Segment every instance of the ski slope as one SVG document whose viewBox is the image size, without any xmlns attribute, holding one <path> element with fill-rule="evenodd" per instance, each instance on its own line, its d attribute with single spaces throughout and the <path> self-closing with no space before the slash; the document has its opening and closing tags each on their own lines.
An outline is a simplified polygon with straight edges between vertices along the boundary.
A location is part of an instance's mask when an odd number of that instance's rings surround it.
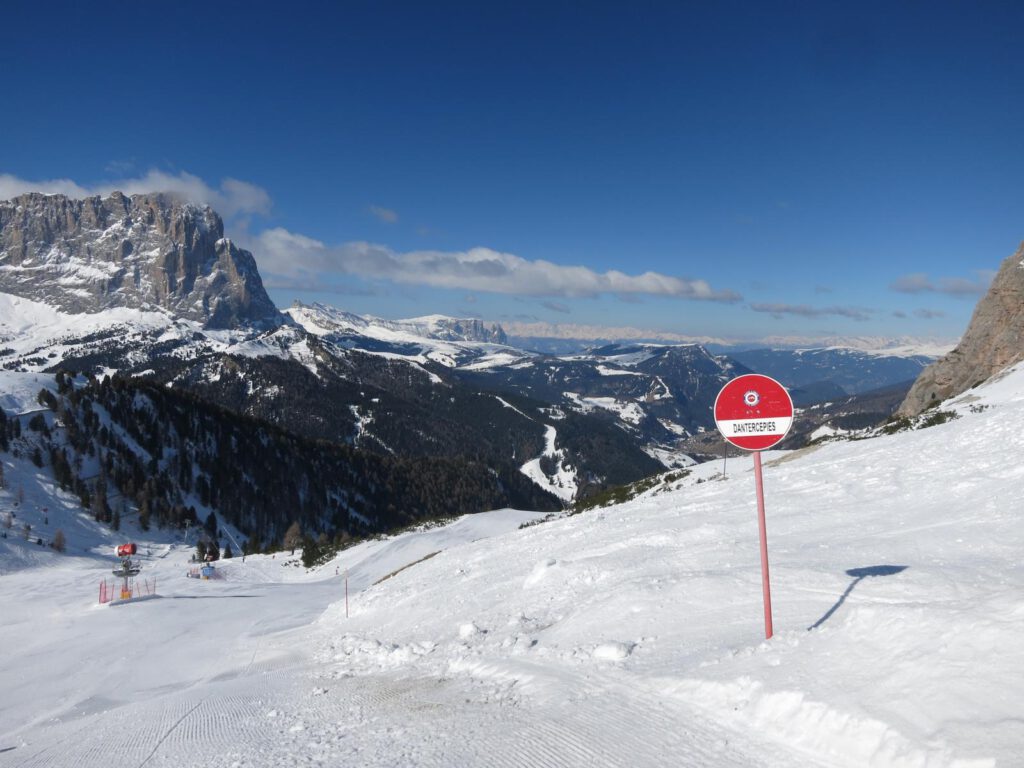
<svg viewBox="0 0 1024 768">
<path fill-rule="evenodd" d="M 764 641 L 753 478 L 750 457 L 696 466 L 687 476 L 626 504 L 520 528 L 540 515 L 504 510 L 353 547 L 322 568 L 307 572 L 287 553 L 222 562 L 223 581 L 185 579 L 186 550 L 154 541 L 142 575 L 157 580 L 160 599 L 117 606 L 96 606 L 96 587 L 114 558 L 89 552 L 66 557 L 10 540 L 0 540 L 0 558 L 19 564 L 0 575 L 0 765 L 7 766 L 577 766 L 865 766 L 911 768 L 971 768 L 1024 765 L 1024 534 L 1019 508 L 1024 471 L 1024 370 L 1016 370 L 957 399 L 958 419 L 929 428 L 854 442 L 832 442 L 794 453 L 768 452 L 764 459 L 776 637 Z M 9 480 L 20 467 L 6 462 Z"/>
</svg>

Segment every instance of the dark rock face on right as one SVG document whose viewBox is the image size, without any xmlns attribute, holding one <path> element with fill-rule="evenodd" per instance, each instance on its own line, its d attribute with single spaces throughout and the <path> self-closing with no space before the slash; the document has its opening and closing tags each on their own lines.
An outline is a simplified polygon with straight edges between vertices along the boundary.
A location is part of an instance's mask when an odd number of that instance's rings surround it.
<svg viewBox="0 0 1024 768">
<path fill-rule="evenodd" d="M 900 416 L 915 416 L 930 406 L 959 394 L 982 382 L 1011 365 L 1024 359 L 1024 243 L 1018 251 L 1004 261 L 988 292 L 977 305 L 968 328 L 957 347 L 944 357 L 924 370 L 916 381 L 897 412 Z"/>
</svg>

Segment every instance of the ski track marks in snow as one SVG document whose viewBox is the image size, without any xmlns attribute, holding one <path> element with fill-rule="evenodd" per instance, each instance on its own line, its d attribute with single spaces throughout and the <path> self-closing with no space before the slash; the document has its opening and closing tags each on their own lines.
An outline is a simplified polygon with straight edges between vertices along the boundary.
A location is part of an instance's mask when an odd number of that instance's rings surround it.
<svg viewBox="0 0 1024 768">
<path fill-rule="evenodd" d="M 210 768 L 277 765 L 460 766 L 559 768 L 679 764 L 744 768 L 752 764 L 748 738 L 670 699 L 600 685 L 587 690 L 566 686 L 564 702 L 555 710 L 538 710 L 511 700 L 484 703 L 472 681 L 380 675 L 325 680 L 310 671 L 291 670 L 265 679 L 254 692 L 251 679 L 204 686 L 200 696 L 190 690 L 144 702 L 123 713 L 117 709 L 91 714 L 76 722 L 55 724 L 44 731 L 48 745 L 39 751 L 11 751 L 12 765 L 28 768 L 123 766 L 145 767 L 202 765 Z M 787 752 L 769 747 L 758 752 L 778 759 L 757 764 L 791 766 Z"/>
</svg>

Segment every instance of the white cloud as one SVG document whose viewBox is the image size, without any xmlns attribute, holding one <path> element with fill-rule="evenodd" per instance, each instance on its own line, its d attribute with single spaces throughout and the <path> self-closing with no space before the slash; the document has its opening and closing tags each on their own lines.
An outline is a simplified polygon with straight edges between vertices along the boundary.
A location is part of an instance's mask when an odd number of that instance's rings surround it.
<svg viewBox="0 0 1024 768">
<path fill-rule="evenodd" d="M 898 292 L 907 293 L 917 293 L 934 290 L 934 287 L 928 275 L 923 273 L 913 273 L 902 276 L 890 284 L 890 289 Z"/>
<path fill-rule="evenodd" d="M 542 321 L 531 315 L 520 315 L 511 319 L 505 318 L 501 321 L 503 328 L 510 336 L 596 341 L 657 341 L 687 344 L 731 344 L 733 340 L 720 337 L 687 335 L 659 330 L 626 326 L 604 326 L 569 323 L 554 323 Z"/>
<path fill-rule="evenodd" d="M 86 189 L 69 179 L 55 179 L 37 182 L 26 181 L 9 174 L 0 174 L 0 199 L 7 200 L 29 192 L 38 192 L 49 195 L 59 194 L 74 198 L 83 198 L 95 194 Z"/>
<path fill-rule="evenodd" d="M 571 311 L 569 307 L 562 303 L 549 300 L 542 302 L 542 306 L 552 311 L 570 315 Z"/>
<path fill-rule="evenodd" d="M 977 297 L 985 294 L 996 273 L 991 270 L 976 270 L 976 279 L 943 277 L 934 280 L 924 273 L 911 273 L 900 277 L 889 285 L 891 289 L 898 292 L 911 294 L 928 293 L 939 293 L 961 297 Z"/>
<path fill-rule="evenodd" d="M 397 212 L 391 209 L 375 205 L 370 205 L 367 209 L 369 213 L 384 223 L 391 224 L 397 223 L 399 218 Z"/>
<path fill-rule="evenodd" d="M 271 207 L 271 198 L 265 190 L 257 185 L 231 178 L 224 179 L 218 188 L 212 187 L 198 177 L 184 171 L 174 174 L 152 169 L 142 176 L 101 182 L 90 186 L 83 186 L 69 179 L 57 179 L 33 181 L 19 178 L 9 174 L 0 174 L 0 199 L 9 199 L 25 193 L 60 194 L 79 199 L 98 195 L 105 196 L 116 190 L 128 195 L 159 192 L 171 194 L 193 203 L 209 205 L 227 219 L 239 214 L 269 214 Z"/>
<path fill-rule="evenodd" d="M 781 303 L 751 303 L 750 308 L 757 312 L 768 313 L 775 317 L 780 318 L 785 315 L 790 315 L 809 318 L 827 316 L 840 316 L 862 321 L 870 318 L 871 310 L 855 307 L 834 306 L 822 307 L 815 307 L 807 305 L 797 305 Z"/>
<path fill-rule="evenodd" d="M 716 291 L 704 280 L 689 280 L 653 272 L 631 275 L 615 270 L 600 273 L 583 266 L 561 266 L 545 260 L 528 260 L 518 256 L 481 247 L 456 252 L 424 251 L 397 252 L 385 246 L 364 242 L 354 242 L 334 246 L 279 228 L 272 228 L 247 241 L 263 271 L 299 280 L 315 273 L 341 273 L 434 287 L 544 297 L 592 297 L 604 294 L 640 294 L 734 303 L 741 297 L 733 291 Z"/>
</svg>

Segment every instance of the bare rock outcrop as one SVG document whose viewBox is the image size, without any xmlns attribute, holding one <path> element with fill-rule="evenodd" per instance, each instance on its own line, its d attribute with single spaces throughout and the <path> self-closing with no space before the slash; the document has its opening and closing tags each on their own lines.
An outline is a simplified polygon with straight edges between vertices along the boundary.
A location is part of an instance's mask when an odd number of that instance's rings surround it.
<svg viewBox="0 0 1024 768">
<path fill-rule="evenodd" d="M 28 194 L 0 203 L 0 291 L 40 301 L 70 313 L 95 312 L 116 307 L 147 309 L 160 308 L 215 329 L 263 321 L 280 322 L 280 315 L 264 288 L 252 255 L 224 237 L 222 220 L 210 207 L 193 205 L 164 194 L 126 196 L 116 191 L 106 198 L 73 199 L 60 195 Z"/>
<path fill-rule="evenodd" d="M 919 414 L 929 407 L 959 394 L 1024 359 L 1024 243 L 1017 251 L 1003 262 L 987 293 L 977 305 L 967 330 L 956 348 L 921 372 L 896 414 L 911 417 Z"/>
</svg>

